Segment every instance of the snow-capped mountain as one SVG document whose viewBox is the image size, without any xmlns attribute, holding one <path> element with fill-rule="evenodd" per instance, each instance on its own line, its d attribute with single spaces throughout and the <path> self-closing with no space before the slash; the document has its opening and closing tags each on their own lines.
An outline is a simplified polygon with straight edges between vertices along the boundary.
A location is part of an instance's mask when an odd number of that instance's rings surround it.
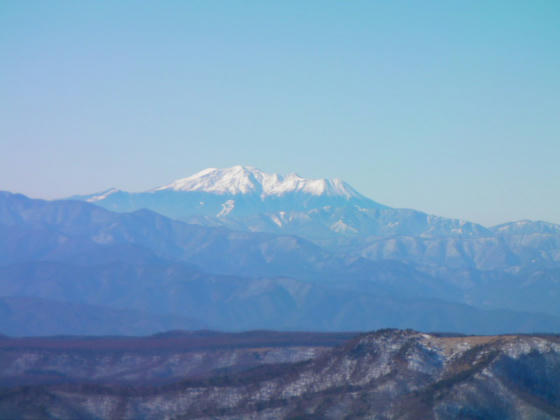
<svg viewBox="0 0 560 420">
<path fill-rule="evenodd" d="M 244 218 L 265 215 L 271 226 L 279 227 L 302 216 L 288 215 L 293 212 L 305 212 L 318 209 L 354 206 L 358 209 L 381 209 L 386 207 L 362 195 L 349 185 L 340 179 L 306 179 L 295 174 L 283 175 L 266 173 L 254 167 L 238 165 L 230 168 L 221 169 L 211 168 L 199 172 L 189 177 L 176 180 L 167 185 L 157 187 L 144 192 L 130 193 L 113 188 L 91 195 L 72 197 L 74 199 L 84 200 L 115 211 L 131 211 L 143 208 L 151 209 L 173 218 L 206 224 L 225 224 L 224 218 Z"/>
<path fill-rule="evenodd" d="M 166 191 L 210 193 L 222 196 L 231 195 L 259 195 L 262 200 L 271 197 L 280 197 L 292 194 L 299 194 L 319 197 L 342 198 L 348 200 L 356 199 L 370 201 L 346 183 L 340 179 L 305 179 L 294 173 L 285 176 L 266 173 L 254 167 L 237 165 L 226 169 L 210 168 L 201 171 L 189 177 L 176 180 L 169 184 L 151 189 L 143 193 L 157 193 Z M 122 192 L 114 187 L 102 192 L 79 197 L 89 202 L 105 200 L 111 195 Z M 374 207 L 380 207 L 377 203 Z"/>
<path fill-rule="evenodd" d="M 278 197 L 292 193 L 308 194 L 314 196 L 343 197 L 347 199 L 356 198 L 365 198 L 341 179 L 306 179 L 294 174 L 284 176 L 277 174 L 268 174 L 254 167 L 237 165 L 233 167 L 224 169 L 208 168 L 189 177 L 177 180 L 168 185 L 155 188 L 154 192 L 168 190 L 190 192 L 194 191 L 212 193 L 220 195 L 259 194 L 263 199 L 270 196 Z"/>
<path fill-rule="evenodd" d="M 340 179 L 306 179 L 295 174 L 283 175 L 267 173 L 253 167 L 240 165 L 225 169 L 209 168 L 195 174 L 143 192 L 131 193 L 112 188 L 96 194 L 72 198 L 91 202 L 113 211 L 124 212 L 146 208 L 176 219 L 199 224 L 217 226 L 221 225 L 240 230 L 295 234 L 316 241 L 330 240 L 341 237 L 406 235 L 452 235 L 467 236 L 491 234 L 486 228 L 469 222 L 432 216 L 415 210 L 395 209 L 378 203 L 366 197 Z"/>
</svg>

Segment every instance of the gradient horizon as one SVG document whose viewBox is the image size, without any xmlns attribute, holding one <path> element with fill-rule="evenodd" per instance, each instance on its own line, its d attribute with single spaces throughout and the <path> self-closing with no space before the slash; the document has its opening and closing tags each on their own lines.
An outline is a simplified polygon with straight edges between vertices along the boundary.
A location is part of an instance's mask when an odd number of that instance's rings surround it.
<svg viewBox="0 0 560 420">
<path fill-rule="evenodd" d="M 0 6 L 0 188 L 45 199 L 90 193 L 113 187 L 131 191 L 145 190 L 190 175 L 204 168 L 252 165 L 267 172 L 290 173 L 315 178 L 342 178 L 364 195 L 389 206 L 411 208 L 489 225 L 521 219 L 544 220 L 560 224 L 560 24 L 560 2 L 476 1 L 461 4 L 442 1 L 323 1 L 277 3 L 249 1 L 79 2 L 4 1 Z"/>
</svg>

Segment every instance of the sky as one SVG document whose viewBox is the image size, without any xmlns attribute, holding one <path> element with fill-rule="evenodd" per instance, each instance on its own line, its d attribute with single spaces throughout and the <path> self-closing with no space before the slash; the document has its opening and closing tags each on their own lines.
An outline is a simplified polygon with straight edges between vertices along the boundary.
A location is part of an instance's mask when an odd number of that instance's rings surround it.
<svg viewBox="0 0 560 420">
<path fill-rule="evenodd" d="M 311 178 L 342 178 L 368 197 L 390 206 L 411 208 L 490 225 L 521 219 L 560 221 L 560 1 L 430 1 L 371 0 L 261 1 L 30 1 L 0 1 L 0 190 L 18 192 L 34 197 L 51 199 L 115 188 L 139 192 L 210 167 L 227 167 L 239 164 L 255 166 L 267 172 L 292 173 Z"/>
</svg>

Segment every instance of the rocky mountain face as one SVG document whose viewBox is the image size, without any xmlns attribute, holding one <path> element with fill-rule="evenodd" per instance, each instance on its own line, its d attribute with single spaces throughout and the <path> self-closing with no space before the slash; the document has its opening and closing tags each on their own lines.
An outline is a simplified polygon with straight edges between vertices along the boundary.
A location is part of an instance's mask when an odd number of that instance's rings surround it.
<svg viewBox="0 0 560 420">
<path fill-rule="evenodd" d="M 25 386 L 0 390 L 0 416 L 23 418 L 153 418 L 216 419 L 338 418 L 433 419 L 463 418 L 506 419 L 551 419 L 560 417 L 560 340 L 555 336 L 449 336 L 420 333 L 410 330 L 382 330 L 359 335 L 331 349 L 311 343 L 305 347 L 282 347 L 286 351 L 280 356 L 266 356 L 278 351 L 270 342 L 265 351 L 247 346 L 244 354 L 260 355 L 262 362 L 239 366 L 238 370 L 205 369 L 202 375 L 187 371 L 181 379 L 154 386 L 105 384 L 88 381 L 66 385 L 43 379 L 42 385 L 31 383 L 28 375 Z M 206 348 L 202 358 L 215 366 L 224 367 L 224 349 Z M 22 373 L 21 362 L 11 362 L 1 375 L 12 372 L 14 380 Z M 113 357 L 114 369 L 122 368 L 127 373 L 131 358 Z M 182 358 L 170 352 L 165 363 L 157 362 L 155 366 L 170 365 L 181 366 Z M 24 365 L 34 372 L 38 357 L 23 354 Z M 230 350 L 229 366 L 235 366 L 234 360 L 243 360 L 238 347 Z M 107 358 L 100 357 L 89 370 L 102 369 Z M 51 356 L 42 359 L 47 367 L 59 369 Z M 140 364 L 146 359 L 131 357 Z M 155 367 L 150 374 L 157 375 Z"/>
</svg>

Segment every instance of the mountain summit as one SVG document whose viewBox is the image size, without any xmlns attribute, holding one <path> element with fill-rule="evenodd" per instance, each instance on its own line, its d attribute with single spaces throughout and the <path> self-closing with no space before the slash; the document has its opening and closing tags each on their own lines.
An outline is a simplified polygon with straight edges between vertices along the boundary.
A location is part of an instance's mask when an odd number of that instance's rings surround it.
<svg viewBox="0 0 560 420">
<path fill-rule="evenodd" d="M 270 174 L 251 166 L 236 165 L 232 167 L 223 169 L 213 168 L 207 168 L 189 177 L 178 179 L 167 185 L 154 188 L 145 192 L 150 193 L 165 191 L 190 192 L 203 192 L 221 195 L 258 194 L 263 198 L 270 196 L 281 196 L 291 193 L 300 193 L 315 196 L 342 197 L 347 199 L 354 198 L 364 199 L 365 197 L 359 193 L 348 184 L 340 179 L 305 179 L 294 173 L 285 176 L 274 173 Z M 87 197 L 86 200 L 92 202 L 100 201 L 115 193 L 120 191 L 113 188 Z"/>
<path fill-rule="evenodd" d="M 337 196 L 348 198 L 355 197 L 364 197 L 346 183 L 339 179 L 307 179 L 294 174 L 284 176 L 277 174 L 269 174 L 254 167 L 237 165 L 230 168 L 223 169 L 209 168 L 199 172 L 189 177 L 177 180 L 168 185 L 154 189 L 153 191 L 171 190 L 178 191 L 196 191 L 212 193 L 223 195 L 229 195 L 259 193 L 262 197 L 271 196 L 281 196 L 285 194 L 297 192 L 314 195 Z"/>
</svg>

